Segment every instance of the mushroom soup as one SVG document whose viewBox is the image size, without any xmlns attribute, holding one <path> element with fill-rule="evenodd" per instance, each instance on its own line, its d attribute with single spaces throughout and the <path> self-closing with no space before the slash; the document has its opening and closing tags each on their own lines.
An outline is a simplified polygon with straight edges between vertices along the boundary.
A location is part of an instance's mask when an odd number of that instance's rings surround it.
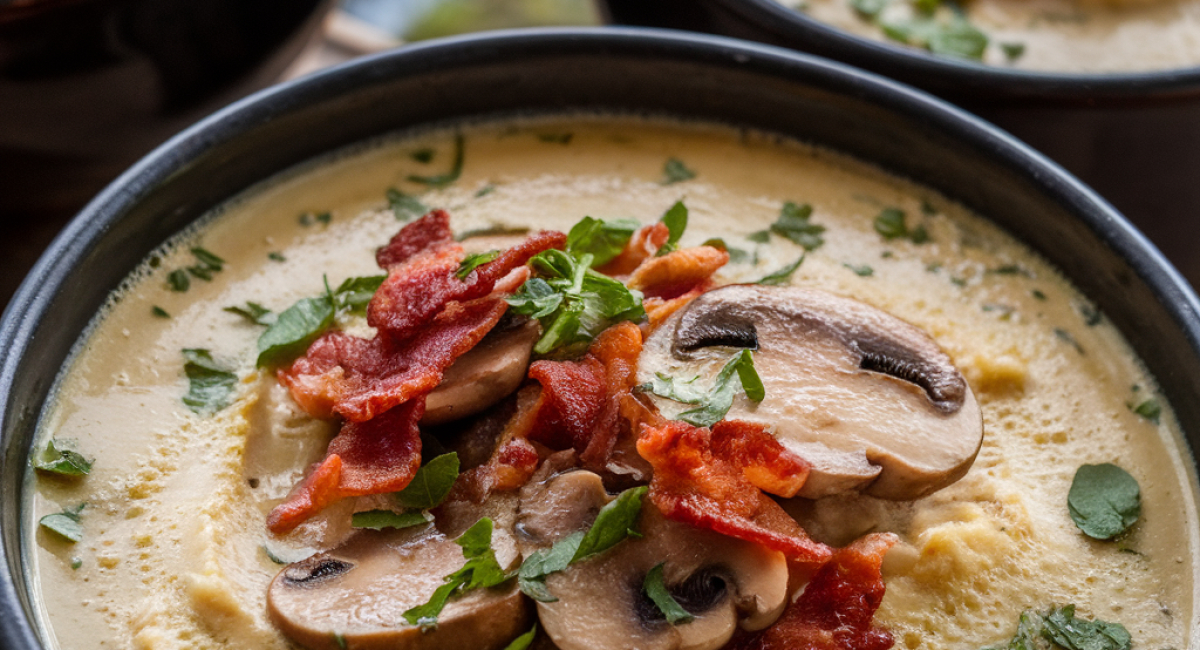
<svg viewBox="0 0 1200 650">
<path fill-rule="evenodd" d="M 1158 71 L 1200 66 L 1200 3 L 1190 0 L 975 0 L 961 3 L 920 0 L 777 0 L 817 20 L 860 37 L 923 48 L 939 55 L 980 60 L 990 65 L 1045 72 L 1072 73 L 1109 73 Z"/>
<path fill-rule="evenodd" d="M 1182 649 L 1191 636 L 1197 532 L 1193 488 L 1177 425 L 1150 378 L 1104 315 L 1029 250 L 947 199 L 835 154 L 758 133 L 611 118 L 582 117 L 417 133 L 315 162 L 249 191 L 155 254 L 113 299 L 80 347 L 45 416 L 29 482 L 26 551 L 46 639 L 60 648 L 512 647 L 647 648 L 775 647 L 817 637 L 825 647 L 965 648 L 1028 641 Z"/>
</svg>

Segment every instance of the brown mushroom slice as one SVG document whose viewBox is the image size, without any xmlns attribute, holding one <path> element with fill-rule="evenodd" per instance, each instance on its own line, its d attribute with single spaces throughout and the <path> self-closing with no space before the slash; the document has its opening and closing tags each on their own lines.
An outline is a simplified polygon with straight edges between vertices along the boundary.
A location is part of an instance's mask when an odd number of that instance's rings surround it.
<svg viewBox="0 0 1200 650">
<path fill-rule="evenodd" d="M 446 369 L 441 384 L 428 395 L 422 425 L 440 424 L 476 414 L 495 404 L 515 391 L 524 379 L 534 344 L 541 333 L 536 320 L 525 320 L 513 326 L 505 328 L 502 323 L 475 346 Z"/>
<path fill-rule="evenodd" d="M 268 589 L 268 609 L 273 623 L 289 638 L 305 648 L 337 650 L 339 637 L 351 648 L 369 650 L 459 650 L 463 648 L 500 649 L 531 626 L 528 602 L 512 583 L 495 588 L 473 590 L 449 601 L 439 616 L 437 629 L 427 632 L 405 622 L 403 615 L 408 609 L 424 604 L 443 582 L 443 578 L 461 568 L 465 561 L 461 547 L 431 526 L 412 529 L 360 532 L 342 547 L 287 566 L 274 580 Z M 494 544 L 499 562 L 508 568 L 516 564 L 516 553 L 510 537 L 507 546 Z"/>
<path fill-rule="evenodd" d="M 814 498 L 858 490 L 879 498 L 913 500 L 953 483 L 967 472 L 980 448 L 983 432 L 981 411 L 971 390 L 947 354 L 922 330 L 892 315 L 858 301 L 807 288 L 731 285 L 707 292 L 673 315 L 648 338 L 639 362 L 639 381 L 648 382 L 658 373 L 685 379 L 698 375 L 710 381 L 735 348 L 755 348 L 754 363 L 766 389 L 766 399 L 757 404 L 739 396 L 726 417 L 768 424 L 781 444 L 814 465 L 800 496 Z M 669 418 L 690 407 L 656 397 L 656 403 Z"/>
<path fill-rule="evenodd" d="M 630 537 L 600 555 L 574 563 L 563 571 L 546 576 L 546 586 L 558 601 L 537 604 L 542 627 L 560 650 L 595 650 L 637 648 L 641 650 L 714 650 L 726 644 L 739 625 L 746 630 L 764 629 L 776 620 L 786 606 L 788 567 L 783 555 L 754 544 L 665 519 L 653 506 L 645 504 L 639 519 L 640 538 Z M 524 549 L 544 548 L 573 532 L 589 528 L 599 510 L 609 499 L 597 474 L 577 469 L 531 484 L 523 491 L 516 533 Z M 664 583 L 677 601 L 695 617 L 691 622 L 671 625 L 643 592 L 645 575 L 658 564 L 664 563 Z"/>
</svg>

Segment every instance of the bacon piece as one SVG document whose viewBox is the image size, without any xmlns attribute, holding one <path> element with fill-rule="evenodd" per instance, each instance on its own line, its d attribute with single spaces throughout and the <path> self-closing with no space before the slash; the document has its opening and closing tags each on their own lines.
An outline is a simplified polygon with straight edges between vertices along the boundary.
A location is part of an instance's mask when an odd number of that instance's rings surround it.
<svg viewBox="0 0 1200 650">
<path fill-rule="evenodd" d="M 327 417 L 329 413 L 335 413 L 355 422 L 362 422 L 418 396 L 423 396 L 440 384 L 444 371 L 453 361 L 476 345 L 495 326 L 508 306 L 499 297 L 450 305 L 416 336 L 399 343 L 381 336 L 371 339 L 362 339 L 339 332 L 327 333 L 312 344 L 307 354 L 277 376 L 288 387 L 297 403 L 315 417 Z"/>
<path fill-rule="evenodd" d="M 541 383 L 542 389 L 536 422 L 529 434 L 531 438 L 554 449 L 575 448 L 578 452 L 585 448 L 603 408 L 606 389 L 604 367 L 602 363 L 589 355 L 578 361 L 539 361 L 532 363 L 527 376 Z"/>
<path fill-rule="evenodd" d="M 424 413 L 424 398 L 410 401 L 365 422 L 347 422 L 329 445 L 326 458 L 289 496 L 284 502 L 271 511 L 267 521 L 268 529 L 278 534 L 286 533 L 331 503 L 342 498 L 399 491 L 408 485 L 419 467 L 421 444 L 418 424 Z"/>
<path fill-rule="evenodd" d="M 626 275 L 630 274 L 644 261 L 654 255 L 667 241 L 670 235 L 668 227 L 661 221 L 641 228 L 635 233 L 620 254 L 595 270 L 611 276 Z"/>
<path fill-rule="evenodd" d="M 810 566 L 817 566 L 827 561 L 832 553 L 831 548 L 812 540 L 781 507 L 747 480 L 745 472 L 731 461 L 714 455 L 711 431 L 680 421 L 670 421 L 658 427 L 645 426 L 637 443 L 638 453 L 652 465 L 654 472 L 648 495 L 664 516 L 733 537 L 754 542 L 784 553 L 795 561 Z"/>
<path fill-rule="evenodd" d="M 641 290 L 647 297 L 669 299 L 681 296 L 708 283 L 714 273 L 728 262 L 729 256 L 727 252 L 710 246 L 699 246 L 673 251 L 662 257 L 654 257 L 647 259 L 634 270 L 627 283 L 631 289 Z"/>
<path fill-rule="evenodd" d="M 646 312 L 648 321 L 644 328 L 646 335 L 652 332 L 674 313 L 705 292 L 709 283 L 705 284 L 675 298 L 667 299 L 651 297 L 644 300 L 643 305 Z"/>
<path fill-rule="evenodd" d="M 406 261 L 419 253 L 431 250 L 444 244 L 454 244 L 454 239 L 450 224 L 450 216 L 446 211 L 438 209 L 405 226 L 383 247 L 376 252 L 376 261 L 381 268 L 386 269 Z"/>
<path fill-rule="evenodd" d="M 580 453 L 580 459 L 586 468 L 604 469 L 620 435 L 631 430 L 627 421 L 620 416 L 629 408 L 624 403 L 629 400 L 636 381 L 637 362 L 641 352 L 643 340 L 640 328 L 631 322 L 626 321 L 608 328 L 598 336 L 589 349 L 588 356 L 596 359 L 604 367 L 605 396 L 588 441 Z"/>
<path fill-rule="evenodd" d="M 873 615 L 881 603 L 885 590 L 880 568 L 884 555 L 897 540 L 893 534 L 881 533 L 865 536 L 843 549 L 837 550 L 830 561 L 817 572 L 798 599 L 791 603 L 775 624 L 760 633 L 740 633 L 725 650 L 889 650 L 895 641 L 887 630 L 872 625 Z"/>
<path fill-rule="evenodd" d="M 461 261 L 462 249 L 456 244 L 441 244 L 432 251 L 421 253 L 389 268 L 388 277 L 379 288 L 368 307 L 368 324 L 395 340 L 403 340 L 416 335 L 449 303 L 470 301 L 487 295 L 495 289 L 497 283 L 516 269 L 524 266 L 534 255 L 551 248 L 560 248 L 565 245 L 566 235 L 556 231 L 542 231 L 531 236 L 520 244 L 501 253 L 495 260 L 479 266 L 461 280 L 456 275 Z"/>
<path fill-rule="evenodd" d="M 517 394 L 516 412 L 506 425 L 498 437 L 498 441 L 490 459 L 485 463 L 462 473 L 454 485 L 449 499 L 482 503 L 492 491 L 512 491 L 524 485 L 537 468 L 541 456 L 528 438 L 538 419 L 538 412 L 542 406 L 542 388 L 535 383 L 520 390 Z"/>
<path fill-rule="evenodd" d="M 765 425 L 735 420 L 724 420 L 713 425 L 711 443 L 713 455 L 741 469 L 743 474 L 751 484 L 768 493 L 787 498 L 794 497 L 806 482 L 811 466 L 808 462 L 784 448 L 773 435 L 768 432 Z"/>
</svg>

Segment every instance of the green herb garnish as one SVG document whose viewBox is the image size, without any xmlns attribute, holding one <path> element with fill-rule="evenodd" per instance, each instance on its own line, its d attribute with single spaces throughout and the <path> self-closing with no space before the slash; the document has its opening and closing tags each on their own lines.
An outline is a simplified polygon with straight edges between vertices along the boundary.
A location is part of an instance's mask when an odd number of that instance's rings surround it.
<svg viewBox="0 0 1200 650">
<path fill-rule="evenodd" d="M 257 346 L 258 354 L 256 363 L 259 367 L 282 364 L 303 354 L 314 340 L 333 324 L 335 315 L 334 297 L 328 290 L 325 294 L 314 298 L 301 299 L 278 315 L 274 323 L 258 337 Z"/>
<path fill-rule="evenodd" d="M 159 318 L 168 319 L 170 318 L 170 314 L 164 309 L 156 305 L 151 307 L 151 311 L 152 315 Z"/>
<path fill-rule="evenodd" d="M 493 261 L 502 253 L 498 250 L 489 250 L 491 251 L 469 254 L 464 258 L 455 274 L 458 279 L 463 280 L 478 267 Z"/>
<path fill-rule="evenodd" d="M 410 158 L 419 163 L 424 164 L 430 163 L 435 158 L 435 150 L 431 148 L 420 148 L 409 153 Z"/>
<path fill-rule="evenodd" d="M 776 271 L 771 273 L 757 281 L 757 284 L 775 286 L 786 285 L 790 283 L 791 278 L 794 273 L 801 265 L 805 259 L 805 255 L 801 255 L 795 262 Z"/>
<path fill-rule="evenodd" d="M 770 239 L 770 230 L 761 230 L 750 233 L 746 237 L 746 239 L 755 243 L 768 243 Z"/>
<path fill-rule="evenodd" d="M 386 528 L 401 529 L 428 523 L 432 521 L 432 516 L 422 511 L 409 511 L 398 513 L 388 510 L 373 510 L 354 513 L 352 517 L 352 527 L 379 530 Z"/>
<path fill-rule="evenodd" d="M 628 288 L 619 281 L 591 270 L 593 258 L 590 253 L 577 257 L 559 250 L 549 250 L 535 256 L 530 263 L 538 276 L 527 281 L 516 294 L 506 299 L 515 313 L 539 319 L 543 326 L 543 335 L 535 345 L 534 351 L 543 357 L 552 354 L 569 356 L 582 352 L 595 337 L 612 324 L 626 320 L 638 321 L 644 316 L 641 292 Z"/>
<path fill-rule="evenodd" d="M 706 393 L 694 385 L 695 379 L 677 383 L 674 378 L 659 374 L 650 384 L 641 385 L 641 389 L 671 400 L 698 406 L 680 413 L 675 418 L 699 427 L 708 427 L 722 420 L 732 406 L 734 396 L 739 388 L 753 401 L 762 401 L 765 397 L 765 388 L 753 364 L 753 353 L 749 350 L 742 350 L 729 360 L 718 373 L 712 387 Z"/>
<path fill-rule="evenodd" d="M 1068 494 L 1068 507 L 1071 518 L 1079 529 L 1090 537 L 1102 540 L 1110 539 L 1128 530 L 1139 518 L 1141 509 L 1140 489 L 1136 480 L 1124 470 L 1112 464 L 1106 463 L 1097 465 L 1083 465 L 1077 471 Z"/>
<path fill-rule="evenodd" d="M 906 20 L 893 21 L 882 20 L 878 23 L 886 36 L 903 43 L 926 48 L 935 54 L 954 57 L 981 60 L 988 43 L 988 37 L 963 16 L 956 13 L 947 20 L 941 20 L 929 15 L 918 15 Z"/>
<path fill-rule="evenodd" d="M 919 225 L 914 228 L 909 229 L 906 223 L 906 215 L 904 211 L 897 208 L 885 208 L 874 219 L 874 229 L 887 240 L 891 240 L 900 238 L 907 239 L 915 244 L 922 244 L 928 242 L 930 238 L 924 225 Z"/>
<path fill-rule="evenodd" d="M 1003 43 L 1000 43 L 999 46 L 1009 62 L 1017 60 L 1025 53 L 1026 45 L 1020 42 L 1007 42 Z"/>
<path fill-rule="evenodd" d="M 350 313 L 362 315 L 378 289 L 386 279 L 386 274 L 376 276 L 364 276 L 348 278 L 342 282 L 334 292 L 334 301 L 336 309 Z"/>
<path fill-rule="evenodd" d="M 189 389 L 182 399 L 189 409 L 200 415 L 209 415 L 224 408 L 230 404 L 238 382 L 237 377 L 231 370 L 217 364 L 207 349 L 183 349 L 182 353 L 185 359 L 184 371 L 189 383 Z"/>
<path fill-rule="evenodd" d="M 72 570 L 77 570 L 81 568 L 83 564 L 82 558 L 76 557 L 72 557 L 71 560 L 70 566 Z"/>
<path fill-rule="evenodd" d="M 1103 319 L 1102 312 L 1096 307 L 1089 303 L 1080 303 L 1077 307 L 1087 326 L 1093 327 L 1101 323 Z"/>
<path fill-rule="evenodd" d="M 186 292 L 190 287 L 190 280 L 186 271 L 182 269 L 177 269 L 168 273 L 167 280 L 167 284 L 170 290 L 177 292 Z"/>
<path fill-rule="evenodd" d="M 668 185 L 689 180 L 696 177 L 696 172 L 688 168 L 682 161 L 677 158 L 672 157 L 667 160 L 664 165 L 663 170 L 664 180 L 660 183 L 663 185 Z"/>
<path fill-rule="evenodd" d="M 471 238 L 487 236 L 520 235 L 527 234 L 530 228 L 501 225 L 497 224 L 483 228 L 464 231 L 455 237 L 455 241 L 464 241 Z"/>
<path fill-rule="evenodd" d="M 268 258 L 273 261 L 280 262 L 286 262 L 286 257 L 281 253 L 276 251 L 268 252 Z"/>
<path fill-rule="evenodd" d="M 332 212 L 324 211 L 319 213 L 311 212 L 307 212 L 303 213 L 299 216 L 298 221 L 301 225 L 307 227 L 312 225 L 315 223 L 320 223 L 323 225 L 328 225 L 332 220 Z"/>
<path fill-rule="evenodd" d="M 681 606 L 671 594 L 664 583 L 663 574 L 664 562 L 653 567 L 645 576 L 642 587 L 644 592 L 664 616 L 670 625 L 686 624 L 694 620 L 694 616 Z"/>
<path fill-rule="evenodd" d="M 533 627 L 528 631 L 517 637 L 504 648 L 504 650 L 527 650 L 532 643 L 538 630 L 538 625 L 535 623 Z"/>
<path fill-rule="evenodd" d="M 744 250 L 728 246 L 728 244 L 721 238 L 710 238 L 701 244 L 725 251 L 729 256 L 730 263 L 744 263 L 749 261 L 753 258 L 750 253 Z"/>
<path fill-rule="evenodd" d="M 40 526 L 73 543 L 81 541 L 83 536 L 83 527 L 81 521 L 81 514 L 87 503 L 81 503 L 76 506 L 64 508 L 63 512 L 43 516 L 39 521 Z"/>
<path fill-rule="evenodd" d="M 518 585 L 522 592 L 541 602 L 555 602 L 558 600 L 546 589 L 545 578 L 550 574 L 564 570 L 571 564 L 600 554 L 629 537 L 642 537 L 635 527 L 641 512 L 643 498 L 649 489 L 645 486 L 627 489 L 600 510 L 587 532 L 577 531 L 558 541 L 549 548 L 537 551 L 526 557 L 518 572 Z"/>
<path fill-rule="evenodd" d="M 424 215 L 431 209 L 417 198 L 404 193 L 395 188 L 388 188 L 385 193 L 389 207 L 398 221 L 406 222 Z"/>
<path fill-rule="evenodd" d="M 861 277 L 870 277 L 873 275 L 874 271 L 872 267 L 868 265 L 856 265 L 848 263 L 844 263 L 843 266 Z"/>
<path fill-rule="evenodd" d="M 461 175 L 464 161 L 464 139 L 461 133 L 456 133 L 454 143 L 455 148 L 452 166 L 449 172 L 444 174 L 428 176 L 411 175 L 406 178 L 410 181 L 436 188 L 444 187 L 457 181 Z"/>
<path fill-rule="evenodd" d="M 876 18 L 888 4 L 888 0 L 850 0 L 851 7 L 862 16 L 866 18 Z"/>
<path fill-rule="evenodd" d="M 335 632 L 331 635 L 336 646 L 341 650 L 347 650 L 348 646 L 344 636 L 339 633 Z"/>
<path fill-rule="evenodd" d="M 411 625 L 417 625 L 424 631 L 436 629 L 438 616 L 450 598 L 475 589 L 492 587 L 500 584 L 513 577 L 501 568 L 491 547 L 493 524 L 490 518 L 483 518 L 454 541 L 462 548 L 466 563 L 458 570 L 444 578 L 445 583 L 436 590 L 427 603 L 404 611 L 403 618 Z"/>
<path fill-rule="evenodd" d="M 1132 638 L 1123 625 L 1099 620 L 1090 621 L 1076 618 L 1074 604 L 1061 607 L 1051 607 L 1045 615 L 1033 610 L 1026 610 L 1020 616 L 1017 632 L 1008 642 L 984 650 L 1132 650 Z"/>
<path fill-rule="evenodd" d="M 247 302 L 244 307 L 232 306 L 224 308 L 223 311 L 239 315 L 248 320 L 252 323 L 265 326 L 269 326 L 274 323 L 277 317 L 272 311 L 255 302 Z"/>
<path fill-rule="evenodd" d="M 593 256 L 592 267 L 602 266 L 620 254 L 640 225 L 635 219 L 620 219 L 609 221 L 594 218 L 589 216 L 574 225 L 568 233 L 566 251 L 578 257 L 588 253 Z"/>
<path fill-rule="evenodd" d="M 394 495 L 399 504 L 410 509 L 423 510 L 437 507 L 447 497 L 459 474 L 460 464 L 456 453 L 452 452 L 435 457 L 419 469 L 408 486 Z"/>
<path fill-rule="evenodd" d="M 1083 347 L 1078 342 L 1072 334 L 1066 330 L 1061 328 L 1055 328 L 1054 331 L 1055 336 L 1065 343 L 1073 347 L 1081 355 L 1085 354 Z"/>
<path fill-rule="evenodd" d="M 63 439 L 59 440 L 51 439 L 46 445 L 34 458 L 34 468 L 39 471 L 69 477 L 75 477 L 87 475 L 91 470 L 93 461 L 86 458 L 78 451 L 76 441 L 69 439 Z"/>
<path fill-rule="evenodd" d="M 822 235 L 825 230 L 824 226 L 811 223 L 810 218 L 813 210 L 810 204 L 797 204 L 788 200 L 782 207 L 778 219 L 770 227 L 770 232 L 780 235 L 801 246 L 807 251 L 816 249 L 824 244 Z"/>
<path fill-rule="evenodd" d="M 1162 411 L 1162 407 L 1156 398 L 1149 398 L 1136 404 L 1130 403 L 1129 407 L 1132 412 L 1147 420 L 1151 421 L 1155 424 L 1159 424 Z"/>
<path fill-rule="evenodd" d="M 689 212 L 683 201 L 678 201 L 662 215 L 660 220 L 668 229 L 669 234 L 666 242 L 656 251 L 656 256 L 662 256 L 679 248 L 678 243 L 685 231 L 688 223 Z"/>
</svg>

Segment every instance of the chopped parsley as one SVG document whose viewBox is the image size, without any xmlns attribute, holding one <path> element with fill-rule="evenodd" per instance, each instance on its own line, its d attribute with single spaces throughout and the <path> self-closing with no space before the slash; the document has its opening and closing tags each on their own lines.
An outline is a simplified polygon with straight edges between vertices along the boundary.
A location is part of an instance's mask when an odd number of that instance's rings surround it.
<svg viewBox="0 0 1200 650">
<path fill-rule="evenodd" d="M 643 498 L 649 489 L 645 485 L 626 490 L 599 511 L 595 520 L 586 532 L 577 531 L 557 541 L 549 548 L 536 551 L 525 558 L 518 572 L 518 586 L 523 593 L 540 602 L 556 602 L 557 598 L 550 593 L 545 584 L 546 576 L 564 570 L 571 564 L 603 553 L 629 537 L 642 537 L 635 528 L 641 511 Z"/>
<path fill-rule="evenodd" d="M 268 258 L 273 261 L 280 262 L 285 262 L 286 258 L 281 252 L 273 251 L 268 253 Z"/>
<path fill-rule="evenodd" d="M 875 218 L 873 224 L 875 231 L 881 235 L 885 240 L 906 239 L 915 244 L 922 244 L 930 241 L 929 235 L 923 224 L 911 229 L 907 226 L 905 212 L 897 208 L 884 208 Z"/>
<path fill-rule="evenodd" d="M 593 258 L 589 252 L 578 257 L 560 250 L 548 250 L 533 257 L 531 264 L 537 276 L 526 281 L 517 293 L 506 299 L 513 312 L 541 320 L 544 332 L 533 349 L 540 356 L 574 356 L 583 352 L 591 341 L 609 326 L 625 320 L 638 321 L 644 316 L 641 292 L 629 289 L 619 281 L 591 270 Z"/>
<path fill-rule="evenodd" d="M 393 495 L 399 504 L 409 509 L 424 510 L 434 508 L 441 504 L 448 495 L 459 474 L 460 464 L 457 454 L 453 452 L 440 455 L 432 459 L 418 470 L 407 487 Z"/>
<path fill-rule="evenodd" d="M 189 389 L 182 399 L 189 409 L 200 415 L 210 415 L 231 404 L 238 380 L 232 369 L 219 365 L 206 349 L 183 349 L 182 353 L 185 360 L 184 371 L 189 383 Z"/>
<path fill-rule="evenodd" d="M 159 306 L 155 305 L 156 306 L 152 306 L 151 311 L 152 315 L 158 318 L 169 319 L 171 316 L 166 310 Z"/>
<path fill-rule="evenodd" d="M 1072 334 L 1066 330 L 1061 328 L 1054 328 L 1054 334 L 1058 339 L 1074 348 L 1081 355 L 1085 354 L 1083 347 L 1078 342 Z"/>
<path fill-rule="evenodd" d="M 62 512 L 43 516 L 39 521 L 40 526 L 70 542 L 75 543 L 81 541 L 84 532 L 81 520 L 81 514 L 87 503 L 81 503 L 76 506 L 64 508 Z"/>
<path fill-rule="evenodd" d="M 537 622 L 531 629 L 511 641 L 503 650 L 527 650 L 532 643 L 538 630 Z"/>
<path fill-rule="evenodd" d="M 430 211 L 429 207 L 415 197 L 404 193 L 395 188 L 388 188 L 385 193 L 386 200 L 396 219 L 402 222 L 406 222 L 426 214 Z"/>
<path fill-rule="evenodd" d="M 663 169 L 663 178 L 661 185 L 669 185 L 689 180 L 696 177 L 696 172 L 687 167 L 680 159 L 672 157 L 665 162 Z"/>
<path fill-rule="evenodd" d="M 1136 480 L 1128 472 L 1110 463 L 1094 465 L 1083 465 L 1077 470 L 1068 494 L 1068 509 L 1072 520 L 1083 533 L 1095 539 L 1106 540 L 1126 532 L 1138 519 L 1141 511 L 1140 489 Z"/>
<path fill-rule="evenodd" d="M 436 629 L 438 616 L 451 598 L 476 589 L 497 586 L 513 577 L 501 568 L 491 547 L 493 524 L 490 518 L 482 518 L 455 541 L 463 550 L 463 554 L 467 561 L 461 568 L 444 578 L 444 584 L 437 588 L 427 603 L 405 611 L 402 616 L 408 624 L 418 626 L 424 631 Z"/>
<path fill-rule="evenodd" d="M 712 387 L 706 392 L 695 386 L 695 378 L 682 382 L 660 373 L 649 383 L 641 386 L 642 390 L 682 403 L 696 405 L 696 408 L 680 412 L 676 418 L 698 427 L 708 427 L 722 420 L 732 406 L 734 396 L 739 387 L 751 401 L 760 402 L 765 398 L 765 388 L 753 364 L 753 353 L 749 350 L 741 350 L 726 363 L 718 373 Z"/>
<path fill-rule="evenodd" d="M 767 243 L 770 239 L 770 230 L 762 230 L 753 232 L 746 236 L 746 239 L 755 243 Z"/>
<path fill-rule="evenodd" d="M 258 356 L 256 362 L 257 366 L 281 365 L 301 355 L 314 340 L 332 326 L 338 312 L 363 313 L 375 292 L 387 277 L 381 276 L 349 277 L 334 292 L 327 287 L 325 293 L 317 297 L 301 299 L 279 314 L 257 341 Z"/>
<path fill-rule="evenodd" d="M 422 511 L 407 511 L 399 513 L 388 510 L 373 510 L 369 511 L 357 512 L 352 515 L 352 527 L 376 530 L 381 530 L 386 528 L 401 529 L 419 525 L 423 525 L 432 521 L 432 516 Z"/>
<path fill-rule="evenodd" d="M 848 263 L 844 263 L 843 266 L 861 277 L 871 277 L 874 273 L 874 269 L 868 265 L 856 265 Z"/>
<path fill-rule="evenodd" d="M 947 19 L 941 19 L 925 14 L 918 14 L 904 20 L 892 20 L 882 19 L 878 23 L 887 37 L 906 44 L 925 48 L 935 54 L 968 59 L 981 60 L 989 41 L 988 36 L 972 24 L 961 13 L 955 12 Z"/>
<path fill-rule="evenodd" d="M 753 259 L 753 256 L 747 251 L 729 246 L 722 238 L 710 238 L 701 244 L 705 246 L 709 246 L 726 252 L 729 256 L 730 262 L 735 264 L 749 262 Z"/>
<path fill-rule="evenodd" d="M 77 442 L 71 439 L 51 439 L 41 451 L 36 454 L 32 460 L 34 468 L 39 471 L 66 477 L 77 477 L 89 474 L 94 461 L 86 458 L 78 451 Z"/>
<path fill-rule="evenodd" d="M 327 211 L 317 213 L 311 212 L 305 212 L 298 217 L 298 222 L 303 226 L 307 227 L 317 223 L 324 225 L 329 225 L 332 220 L 332 213 Z"/>
<path fill-rule="evenodd" d="M 876 18 L 888 4 L 888 0 L 850 0 L 850 4 L 853 9 L 865 18 Z"/>
<path fill-rule="evenodd" d="M 225 307 L 223 311 L 236 314 L 257 325 L 269 326 L 274 323 L 277 317 L 271 310 L 264 307 L 258 303 L 248 301 L 243 307 L 235 306 Z"/>
<path fill-rule="evenodd" d="M 795 262 L 776 271 L 765 276 L 756 282 L 757 284 L 774 286 L 789 285 L 792 276 L 801 265 L 805 259 L 805 255 L 801 255 Z"/>
<path fill-rule="evenodd" d="M 423 164 L 429 164 L 434 158 L 436 153 L 434 149 L 426 147 L 415 150 L 409 153 L 409 157 L 416 162 Z"/>
<path fill-rule="evenodd" d="M 1026 50 L 1026 44 L 1019 42 L 1004 42 L 999 44 L 1000 47 L 1006 58 L 1010 63 L 1022 57 Z"/>
<path fill-rule="evenodd" d="M 190 287 L 190 280 L 187 272 L 183 269 L 177 269 L 170 272 L 167 277 L 167 284 L 171 291 L 178 292 L 186 292 Z"/>
<path fill-rule="evenodd" d="M 602 266 L 621 253 L 640 225 L 635 219 L 619 219 L 608 221 L 587 216 L 572 227 L 568 233 L 566 251 L 577 257 L 587 254 L 592 254 L 592 267 Z"/>
<path fill-rule="evenodd" d="M 451 169 L 445 174 L 427 176 L 415 175 L 410 175 L 406 178 L 412 182 L 426 185 L 435 188 L 445 187 L 457 181 L 461 175 L 464 161 L 464 139 L 461 133 L 456 133 L 454 141 L 454 151 Z"/>
<path fill-rule="evenodd" d="M 488 236 L 523 235 L 529 233 L 529 228 L 525 227 L 518 227 L 496 224 L 482 228 L 469 230 L 462 232 L 455 237 L 455 241 L 464 241 L 472 238 Z"/>
<path fill-rule="evenodd" d="M 669 234 L 666 242 L 656 251 L 656 256 L 662 256 L 679 249 L 678 243 L 682 237 L 688 224 L 689 212 L 683 201 L 676 201 L 662 216 L 660 220 L 668 229 Z"/>
<path fill-rule="evenodd" d="M 348 278 L 341 283 L 333 293 L 335 305 L 338 310 L 361 315 L 365 313 L 366 308 L 378 289 L 386 279 L 386 274 L 376 276 L 361 276 Z"/>
<path fill-rule="evenodd" d="M 1128 406 L 1133 413 L 1155 424 L 1159 424 L 1162 411 L 1162 407 L 1158 400 L 1154 398 L 1149 398 L 1135 404 L 1131 402 Z"/>
<path fill-rule="evenodd" d="M 989 647 L 984 650 L 1132 650 L 1132 639 L 1126 628 L 1121 624 L 1095 620 L 1090 621 L 1075 617 L 1075 605 L 1068 605 L 1061 607 L 1052 607 L 1044 614 L 1031 609 L 1023 612 L 1020 616 L 1016 634 L 1006 643 Z"/>
<path fill-rule="evenodd" d="M 770 232 L 784 237 L 810 251 L 820 247 L 824 243 L 822 235 L 826 228 L 818 224 L 811 223 L 810 218 L 814 209 L 808 204 L 797 204 L 789 200 L 783 204 L 778 218 L 770 227 Z"/>
<path fill-rule="evenodd" d="M 644 578 L 642 588 L 644 592 L 664 616 L 670 625 L 686 624 L 694 620 L 694 616 L 681 606 L 671 594 L 664 583 L 663 572 L 665 562 L 658 564 L 649 571 Z"/>
<path fill-rule="evenodd" d="M 1103 316 L 1099 309 L 1092 304 L 1084 302 L 1077 305 L 1079 311 L 1084 320 L 1085 324 L 1089 327 L 1094 327 L 1102 322 Z"/>
<path fill-rule="evenodd" d="M 502 253 L 498 250 L 489 250 L 491 251 L 469 254 L 464 258 L 455 274 L 458 279 L 463 280 L 474 271 L 478 267 L 493 261 Z"/>
</svg>

